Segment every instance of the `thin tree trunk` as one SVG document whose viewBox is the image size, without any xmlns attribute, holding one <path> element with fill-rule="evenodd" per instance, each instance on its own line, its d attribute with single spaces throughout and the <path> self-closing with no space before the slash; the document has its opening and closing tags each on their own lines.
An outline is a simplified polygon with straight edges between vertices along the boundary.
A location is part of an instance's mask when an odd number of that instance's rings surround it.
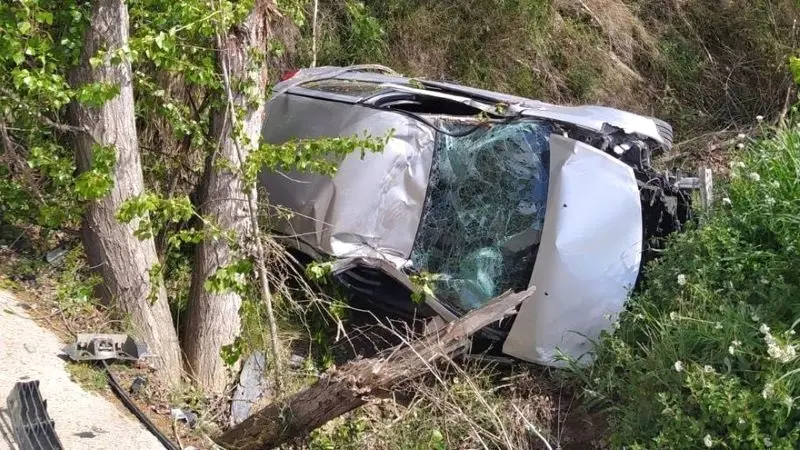
<svg viewBox="0 0 800 450">
<path fill-rule="evenodd" d="M 217 439 L 217 443 L 226 449 L 247 450 L 271 449 L 292 438 L 304 435 L 333 419 L 366 403 L 368 397 L 386 395 L 397 383 L 424 375 L 438 359 L 449 355 L 465 345 L 468 337 L 487 325 L 514 314 L 518 305 L 533 294 L 535 288 L 531 287 L 526 291 L 513 294 L 507 293 L 495 298 L 483 307 L 429 334 L 421 340 L 384 351 L 379 356 L 352 362 L 323 376 L 314 384 L 284 401 L 275 402 L 230 429 Z"/>
<path fill-rule="evenodd" d="M 217 150 L 207 161 L 202 200 L 201 213 L 217 227 L 241 240 L 253 234 L 250 203 L 256 192 L 245 185 L 240 169 L 247 158 L 252 147 L 258 144 L 264 118 L 267 79 L 266 52 L 269 29 L 267 23 L 270 1 L 256 0 L 254 7 L 243 23 L 233 28 L 218 40 L 217 65 L 225 80 L 227 104 L 214 111 L 212 117 L 212 134 L 217 140 Z M 183 337 L 187 362 L 196 381 L 208 391 L 222 393 L 230 381 L 224 363 L 220 357 L 220 347 L 233 343 L 241 331 L 240 308 L 242 299 L 234 292 L 216 293 L 206 291 L 204 282 L 220 268 L 233 262 L 234 252 L 224 238 L 207 238 L 198 247 L 195 255 L 188 318 Z M 249 95 L 234 87 L 249 84 L 253 87 Z M 244 112 L 239 116 L 234 108 Z"/>
<path fill-rule="evenodd" d="M 116 49 L 127 48 L 129 31 L 128 11 L 124 0 L 95 0 L 92 5 L 91 22 L 84 36 L 84 45 L 79 66 L 69 74 L 71 83 L 75 87 L 96 82 L 119 85 L 119 94 L 99 107 L 90 107 L 74 102 L 70 106 L 70 118 L 75 126 L 86 131 L 76 133 L 75 142 L 77 167 L 82 172 L 91 168 L 95 146 L 107 146 L 114 149 L 116 160 L 114 171 L 114 185 L 110 193 L 88 205 L 83 225 L 83 237 L 90 264 L 100 270 L 110 303 L 129 319 L 137 335 L 147 344 L 162 377 L 172 383 L 180 381 L 181 369 L 180 348 L 163 285 L 152 286 L 149 271 L 158 261 L 152 239 L 139 240 L 132 232 L 138 224 L 121 224 L 115 217 L 118 209 L 125 200 L 142 194 L 144 187 L 135 123 L 131 65 L 127 60 L 113 65 L 109 60 Z M 107 53 L 104 62 L 93 68 L 89 61 L 100 49 Z M 148 299 L 152 289 L 156 289 L 155 302 Z"/>
</svg>

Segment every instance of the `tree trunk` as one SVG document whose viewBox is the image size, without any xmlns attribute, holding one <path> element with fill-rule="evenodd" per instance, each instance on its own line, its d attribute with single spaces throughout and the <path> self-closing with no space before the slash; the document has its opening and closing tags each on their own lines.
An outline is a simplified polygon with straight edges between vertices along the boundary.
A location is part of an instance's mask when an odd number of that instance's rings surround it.
<svg viewBox="0 0 800 450">
<path fill-rule="evenodd" d="M 327 422 L 366 403 L 367 396 L 384 395 L 399 382 L 412 379 L 426 373 L 436 360 L 454 352 L 466 344 L 467 338 L 485 326 L 515 313 L 517 305 L 531 296 L 535 288 L 531 287 L 526 291 L 514 294 L 506 293 L 496 298 L 481 308 L 409 345 L 405 344 L 382 352 L 379 356 L 352 362 L 320 378 L 316 383 L 286 400 L 273 403 L 229 430 L 217 439 L 218 444 L 227 449 L 252 450 L 273 448 L 292 438 L 307 434 Z"/>
<path fill-rule="evenodd" d="M 138 240 L 132 232 L 138 224 L 121 224 L 115 217 L 118 209 L 125 200 L 143 193 L 144 185 L 135 123 L 131 65 L 128 61 L 112 64 L 110 60 L 113 52 L 128 45 L 129 26 L 128 11 L 124 0 L 95 0 L 92 5 L 91 22 L 84 36 L 84 43 L 79 66 L 70 73 L 71 84 L 75 87 L 91 83 L 100 82 L 119 86 L 119 94 L 99 107 L 91 107 L 74 102 L 70 106 L 70 117 L 73 125 L 85 131 L 76 133 L 75 141 L 76 159 L 79 171 L 83 172 L 92 168 L 94 146 L 107 146 L 114 149 L 116 161 L 113 171 L 114 185 L 107 195 L 89 203 L 84 219 L 83 236 L 90 264 L 99 269 L 112 305 L 129 319 L 137 335 L 147 344 L 162 377 L 169 382 L 179 382 L 181 373 L 181 359 L 178 339 L 172 320 L 163 285 L 153 286 L 148 271 L 158 261 L 152 239 Z M 102 49 L 107 55 L 102 63 L 93 68 L 89 59 L 97 54 Z M 153 288 L 157 290 L 154 303 L 148 299 Z"/>
<path fill-rule="evenodd" d="M 251 12 L 242 24 L 233 28 L 218 39 L 217 67 L 225 77 L 227 104 L 212 113 L 212 134 L 217 140 L 217 149 L 207 160 L 203 190 L 201 212 L 206 219 L 221 230 L 232 233 L 239 240 L 251 235 L 250 190 L 245 184 L 240 170 L 252 147 L 259 143 L 264 116 L 267 79 L 266 52 L 269 29 L 266 21 L 271 1 L 257 0 Z M 212 238 L 207 236 L 199 245 L 196 251 L 189 300 L 188 320 L 183 334 L 183 339 L 188 366 L 197 382 L 210 392 L 222 393 L 230 381 L 225 366 L 220 356 L 220 347 L 234 342 L 241 330 L 239 311 L 242 299 L 234 292 L 217 293 L 209 292 L 204 288 L 204 282 L 220 268 L 233 262 L 235 254 L 225 238 Z M 244 84 L 253 86 L 248 95 L 237 87 Z M 244 113 L 240 116 L 234 108 Z"/>
</svg>

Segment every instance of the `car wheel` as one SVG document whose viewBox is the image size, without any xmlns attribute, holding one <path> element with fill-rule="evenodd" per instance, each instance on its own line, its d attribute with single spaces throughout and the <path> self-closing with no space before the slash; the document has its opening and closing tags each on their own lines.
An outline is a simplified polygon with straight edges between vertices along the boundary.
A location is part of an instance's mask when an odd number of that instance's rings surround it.
<svg viewBox="0 0 800 450">
<path fill-rule="evenodd" d="M 657 118 L 653 118 L 654 121 L 657 127 L 658 132 L 664 142 L 663 145 L 663 149 L 666 151 L 671 151 L 673 144 L 673 130 L 670 124 L 662 120 Z"/>
</svg>

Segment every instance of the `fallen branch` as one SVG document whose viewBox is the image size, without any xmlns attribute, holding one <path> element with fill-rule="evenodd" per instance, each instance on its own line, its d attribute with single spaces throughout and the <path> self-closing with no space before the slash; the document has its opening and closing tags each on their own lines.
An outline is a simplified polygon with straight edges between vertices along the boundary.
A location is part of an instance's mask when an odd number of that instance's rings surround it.
<svg viewBox="0 0 800 450">
<path fill-rule="evenodd" d="M 740 140 L 737 136 L 733 138 L 726 139 L 715 144 L 709 145 L 705 147 L 699 146 L 692 147 L 686 151 L 675 151 L 658 159 L 658 162 L 662 164 L 669 163 L 679 159 L 687 157 L 700 152 L 711 153 L 721 149 L 726 149 L 734 147 Z"/>
<path fill-rule="evenodd" d="M 242 450 L 270 449 L 294 437 L 305 435 L 329 421 L 366 403 L 370 396 L 384 396 L 398 383 L 424 375 L 431 364 L 466 345 L 470 336 L 489 324 L 516 313 L 516 307 L 523 301 L 531 296 L 535 288 L 531 287 L 526 292 L 501 294 L 481 308 L 425 336 L 411 345 L 403 345 L 389 349 L 372 358 L 351 362 L 324 375 L 314 384 L 283 401 L 273 403 L 227 431 L 215 441 L 224 448 Z"/>
</svg>

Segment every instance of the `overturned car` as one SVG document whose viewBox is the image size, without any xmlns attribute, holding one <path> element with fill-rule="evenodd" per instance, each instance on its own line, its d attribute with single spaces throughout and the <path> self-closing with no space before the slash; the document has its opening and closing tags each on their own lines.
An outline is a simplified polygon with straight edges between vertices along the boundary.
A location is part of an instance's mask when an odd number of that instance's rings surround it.
<svg viewBox="0 0 800 450">
<path fill-rule="evenodd" d="M 334 258 L 334 277 L 356 297 L 376 310 L 395 315 L 438 316 L 450 321 L 507 290 L 519 291 L 535 284 L 537 292 L 524 302 L 514 320 L 496 325 L 482 334 L 505 354 L 535 363 L 557 365 L 559 352 L 577 359 L 591 353 L 591 341 L 610 326 L 639 278 L 648 241 L 678 229 L 689 216 L 689 197 L 672 178 L 652 170 L 650 156 L 671 149 L 672 128 L 660 120 L 600 106 L 565 107 L 449 83 L 405 78 L 378 66 L 304 68 L 277 84 L 269 101 L 262 135 L 267 142 L 282 143 L 292 139 L 357 135 L 391 136 L 382 152 L 344 157 L 334 177 L 303 173 L 262 172 L 259 182 L 271 202 L 294 213 L 273 226 L 286 245 L 315 259 Z M 414 274 L 428 274 L 433 293 L 419 306 L 411 301 Z"/>
</svg>

